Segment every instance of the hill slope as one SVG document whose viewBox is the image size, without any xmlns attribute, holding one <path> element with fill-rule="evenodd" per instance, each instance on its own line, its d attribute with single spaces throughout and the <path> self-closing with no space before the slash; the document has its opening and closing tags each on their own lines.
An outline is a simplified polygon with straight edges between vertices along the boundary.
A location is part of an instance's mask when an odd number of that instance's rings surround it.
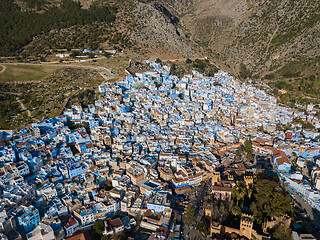
<svg viewBox="0 0 320 240">
<path fill-rule="evenodd" d="M 163 3 L 180 15 L 180 22 L 184 29 L 188 30 L 193 40 L 201 45 L 208 51 L 212 51 L 212 56 L 224 63 L 232 67 L 234 72 L 239 72 L 241 62 L 245 65 L 248 70 L 254 74 L 260 74 L 264 75 L 268 72 L 278 72 L 282 69 L 286 68 L 287 65 L 294 66 L 290 71 L 286 70 L 288 74 L 297 75 L 304 74 L 308 75 L 312 74 L 319 73 L 319 67 L 318 62 L 320 54 L 320 2 L 316 0 L 201 0 L 190 1 L 181 8 L 181 0 L 163 0 Z M 296 68 L 303 63 L 304 69 Z"/>
</svg>

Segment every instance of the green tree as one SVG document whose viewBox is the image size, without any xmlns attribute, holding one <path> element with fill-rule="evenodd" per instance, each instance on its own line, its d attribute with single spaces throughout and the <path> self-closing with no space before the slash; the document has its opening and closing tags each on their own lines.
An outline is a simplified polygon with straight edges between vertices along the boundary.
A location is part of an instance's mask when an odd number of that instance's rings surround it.
<svg viewBox="0 0 320 240">
<path fill-rule="evenodd" d="M 188 59 L 187 57 L 186 62 L 188 64 L 192 63 L 192 61 L 189 57 Z"/>
<path fill-rule="evenodd" d="M 252 152 L 252 144 L 251 140 L 246 140 L 244 144 L 244 148 L 247 153 L 250 152 Z"/>
<path fill-rule="evenodd" d="M 280 224 L 281 225 L 279 225 L 275 228 L 273 233 L 272 234 L 272 238 L 276 240 L 291 240 L 292 238 L 292 236 L 290 228 L 286 228 L 285 226 Z"/>
<path fill-rule="evenodd" d="M 232 189 L 232 197 L 235 201 L 236 200 L 238 206 L 243 204 L 244 198 L 245 198 L 247 194 L 247 190 L 244 182 L 243 181 L 239 181 L 241 182 L 238 182 L 236 186 Z"/>
<path fill-rule="evenodd" d="M 246 140 L 244 144 L 244 150 L 247 154 L 246 157 L 248 162 L 251 162 L 253 159 L 253 155 L 252 144 L 251 140 Z"/>
<path fill-rule="evenodd" d="M 199 72 L 204 73 L 206 66 L 206 64 L 209 62 L 205 60 L 205 61 L 199 59 L 195 59 L 195 61 L 193 63 L 193 67 Z"/>
<path fill-rule="evenodd" d="M 227 218 L 230 214 L 232 206 L 232 202 L 228 200 L 215 200 L 213 201 L 212 218 L 213 220 L 219 223 L 221 223 L 227 219 Z"/>
<path fill-rule="evenodd" d="M 239 206 L 235 205 L 234 205 L 231 210 L 232 214 L 235 216 L 240 216 L 242 211 L 241 212 L 241 208 Z"/>
<path fill-rule="evenodd" d="M 113 188 L 112 183 L 111 181 L 107 180 L 106 180 L 104 184 L 103 186 L 102 184 L 102 187 L 103 189 L 108 191 L 112 189 Z"/>
<path fill-rule="evenodd" d="M 277 217 L 291 214 L 291 200 L 290 196 L 284 193 L 275 180 L 265 179 L 258 179 L 255 189 L 254 194 L 253 192 L 254 203 L 251 204 L 250 209 L 253 213 L 255 219 L 258 223 L 262 223 L 265 219 L 273 217 Z"/>
<path fill-rule="evenodd" d="M 177 70 L 176 64 L 173 63 L 170 68 L 170 74 L 172 75 L 176 75 L 176 68 Z"/>
<path fill-rule="evenodd" d="M 197 224 L 196 229 L 200 232 L 202 232 L 206 234 L 206 235 L 210 234 L 210 232 L 208 228 L 208 227 L 204 221 L 201 221 L 201 222 Z"/>
<path fill-rule="evenodd" d="M 105 236 L 103 236 L 102 235 L 101 240 L 110 240 L 111 238 L 111 236 L 109 235 Z"/>
<path fill-rule="evenodd" d="M 71 52 L 70 57 L 74 57 L 73 58 L 79 55 L 79 52 L 77 51 L 72 51 L 72 54 Z"/>
<path fill-rule="evenodd" d="M 53 6 L 45 8 L 40 12 L 33 9 L 26 11 L 22 10 L 13 0 L 2 0 L 0 6 L 0 55 L 12 55 L 20 50 L 24 46 L 31 42 L 34 36 L 47 33 L 54 29 L 60 30 L 60 29 L 78 25 L 81 26 L 97 22 L 110 23 L 114 21 L 116 9 L 110 6 L 99 6 L 95 4 L 92 4 L 89 9 L 83 9 L 79 2 L 70 0 L 62 0 L 59 7 L 57 6 Z M 27 6 L 38 9 L 41 8 L 45 1 L 41 0 L 28 0 Z"/>
<path fill-rule="evenodd" d="M 99 219 L 98 219 L 94 222 L 93 227 L 93 228 L 96 232 L 97 233 L 100 235 L 102 235 L 104 230 L 104 226 L 105 228 L 103 220 Z"/>
<path fill-rule="evenodd" d="M 250 186 L 247 190 L 247 194 L 249 199 L 251 199 L 253 192 L 252 186 L 251 188 Z"/>
<path fill-rule="evenodd" d="M 249 71 L 244 63 L 241 63 L 240 66 L 239 74 L 242 79 L 245 79 L 252 76 L 252 73 Z"/>
<path fill-rule="evenodd" d="M 195 215 L 195 211 L 194 207 L 190 204 L 188 204 L 183 215 L 183 219 L 184 223 L 188 226 L 191 226 L 195 221 L 196 220 Z"/>
<path fill-rule="evenodd" d="M 219 72 L 218 71 L 218 68 L 213 65 L 210 64 L 205 70 L 205 72 L 204 72 L 206 76 L 213 77 L 214 77 L 215 73 Z"/>
</svg>

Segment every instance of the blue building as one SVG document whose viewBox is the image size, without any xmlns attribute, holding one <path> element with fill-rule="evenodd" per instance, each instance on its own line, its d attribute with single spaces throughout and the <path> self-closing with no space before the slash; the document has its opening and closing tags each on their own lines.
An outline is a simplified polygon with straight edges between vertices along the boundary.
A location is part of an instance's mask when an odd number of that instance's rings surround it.
<svg viewBox="0 0 320 240">
<path fill-rule="evenodd" d="M 19 229 L 27 233 L 35 229 L 35 227 L 39 225 L 40 221 L 40 217 L 38 209 L 37 209 L 32 206 L 27 207 L 25 206 L 20 206 L 16 214 L 16 222 Z"/>
</svg>

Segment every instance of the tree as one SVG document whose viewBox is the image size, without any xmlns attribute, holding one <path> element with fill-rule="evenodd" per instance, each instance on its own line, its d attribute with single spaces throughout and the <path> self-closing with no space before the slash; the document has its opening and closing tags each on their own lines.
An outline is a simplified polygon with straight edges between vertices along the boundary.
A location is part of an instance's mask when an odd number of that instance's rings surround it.
<svg viewBox="0 0 320 240">
<path fill-rule="evenodd" d="M 252 144 L 251 140 L 246 140 L 244 144 L 245 151 L 248 153 L 248 152 L 252 152 Z"/>
<path fill-rule="evenodd" d="M 247 190 L 247 194 L 249 199 L 251 199 L 253 193 L 253 189 L 249 186 L 249 188 Z"/>
<path fill-rule="evenodd" d="M 291 231 L 289 227 L 285 227 L 285 226 L 281 224 L 277 226 L 272 234 L 272 238 L 278 240 L 291 240 L 292 238 Z"/>
<path fill-rule="evenodd" d="M 187 57 L 186 62 L 188 64 L 192 63 L 192 61 L 189 57 L 188 59 Z"/>
<path fill-rule="evenodd" d="M 209 64 L 211 65 L 207 67 L 204 73 L 205 73 L 205 75 L 210 77 L 214 77 L 215 73 L 217 73 L 219 69 L 213 65 Z"/>
<path fill-rule="evenodd" d="M 102 187 L 103 189 L 108 191 L 112 189 L 113 188 L 112 183 L 111 181 L 107 180 L 106 180 L 104 184 L 103 186 L 102 184 Z"/>
<path fill-rule="evenodd" d="M 160 58 L 157 58 L 155 62 L 159 64 L 163 63 L 162 62 Z"/>
<path fill-rule="evenodd" d="M 70 57 L 73 57 L 74 58 L 79 55 L 79 52 L 77 51 L 72 51 L 72 54 L 71 52 Z"/>
<path fill-rule="evenodd" d="M 234 205 L 231 210 L 232 214 L 235 216 L 240 216 L 242 212 L 240 207 L 236 205 Z"/>
<path fill-rule="evenodd" d="M 104 224 L 103 220 L 99 219 L 98 219 L 94 222 L 93 227 L 93 229 L 100 235 L 102 235 L 105 227 Z"/>
<path fill-rule="evenodd" d="M 254 218 L 258 223 L 262 223 L 265 219 L 273 217 L 277 217 L 287 215 L 291 213 L 291 200 L 290 196 L 284 193 L 275 180 L 267 179 L 259 179 L 256 184 L 254 194 L 253 192 L 254 203 L 251 204 L 250 209 L 253 213 Z"/>
<path fill-rule="evenodd" d="M 249 71 L 244 63 L 241 63 L 240 65 L 240 69 L 239 74 L 242 79 L 245 79 L 252 76 L 252 73 Z"/>
<path fill-rule="evenodd" d="M 103 236 L 102 235 L 101 240 L 110 240 L 111 238 L 111 236 L 109 235 L 105 236 Z"/>
<path fill-rule="evenodd" d="M 239 181 L 241 182 L 238 182 L 236 186 L 232 189 L 232 198 L 236 200 L 237 202 L 237 206 L 242 205 L 243 202 L 245 197 L 247 194 L 247 192 L 245 184 L 243 181 Z"/>
<path fill-rule="evenodd" d="M 176 64 L 173 63 L 170 68 L 170 75 L 175 75 L 176 71 Z"/>
<path fill-rule="evenodd" d="M 200 232 L 202 232 L 206 234 L 206 235 L 210 234 L 210 232 L 208 228 L 208 224 L 207 226 L 206 223 L 203 221 L 201 221 L 201 222 L 197 224 L 196 229 Z"/>
<path fill-rule="evenodd" d="M 246 155 L 247 161 L 251 162 L 253 159 L 253 155 L 252 144 L 251 140 L 246 140 L 244 144 L 244 151 L 248 154 Z"/>
<path fill-rule="evenodd" d="M 195 211 L 194 207 L 190 204 L 188 204 L 183 215 L 183 219 L 184 223 L 188 226 L 191 226 L 195 221 Z"/>
<path fill-rule="evenodd" d="M 250 206 L 250 210 L 252 213 L 255 220 L 255 222 L 256 220 L 258 224 L 262 224 L 263 220 L 263 214 L 261 210 L 260 212 L 260 207 L 257 206 L 256 202 L 253 202 Z"/>
<path fill-rule="evenodd" d="M 211 204 L 208 206 L 212 206 L 211 210 L 212 216 L 212 220 L 216 222 L 221 224 L 222 222 L 226 220 L 229 215 L 230 215 L 232 206 L 232 201 L 228 200 L 217 200 L 213 197 L 212 201 L 208 204 Z"/>
<path fill-rule="evenodd" d="M 195 59 L 195 61 L 193 63 L 193 67 L 198 71 L 202 73 L 204 73 L 206 66 L 206 64 L 209 62 L 198 59 Z"/>
</svg>

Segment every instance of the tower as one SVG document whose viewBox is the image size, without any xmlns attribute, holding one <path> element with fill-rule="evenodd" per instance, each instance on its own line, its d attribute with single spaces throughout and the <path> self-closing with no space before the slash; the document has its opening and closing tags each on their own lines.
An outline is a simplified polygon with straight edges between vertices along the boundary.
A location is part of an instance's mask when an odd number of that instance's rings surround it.
<svg viewBox="0 0 320 240">
<path fill-rule="evenodd" d="M 252 234 L 253 222 L 253 216 L 248 214 L 242 213 L 241 219 L 240 222 L 240 236 L 244 236 L 248 238 L 249 239 L 251 239 Z"/>
<path fill-rule="evenodd" d="M 253 183 L 253 176 L 251 175 L 245 175 L 244 177 L 244 181 L 246 185 L 247 189 L 251 184 L 252 187 Z"/>
<path fill-rule="evenodd" d="M 220 182 L 221 178 L 220 177 L 220 173 L 218 172 L 213 172 L 212 177 L 212 186 L 214 186 L 218 183 Z"/>
</svg>

